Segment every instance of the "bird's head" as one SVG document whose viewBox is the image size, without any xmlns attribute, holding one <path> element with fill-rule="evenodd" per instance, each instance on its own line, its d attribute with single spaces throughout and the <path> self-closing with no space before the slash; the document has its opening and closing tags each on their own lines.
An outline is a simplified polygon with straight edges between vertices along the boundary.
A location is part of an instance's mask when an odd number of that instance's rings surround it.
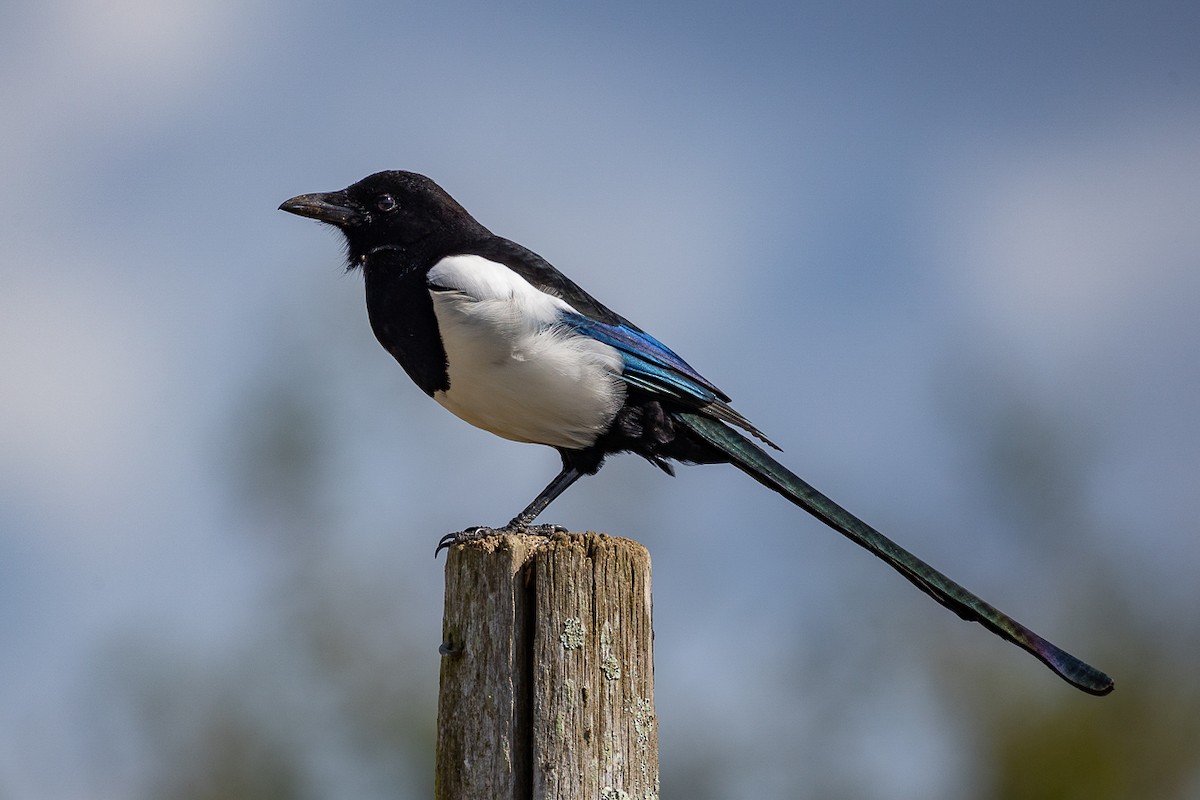
<svg viewBox="0 0 1200 800">
<path fill-rule="evenodd" d="M 299 195 L 284 202 L 279 209 L 337 226 L 347 238 L 349 267 L 357 266 L 373 253 L 381 249 L 412 251 L 419 249 L 436 249 L 437 241 L 454 239 L 483 228 L 454 199 L 432 180 L 417 173 L 402 171 L 384 171 L 372 175 L 340 191 Z"/>
</svg>

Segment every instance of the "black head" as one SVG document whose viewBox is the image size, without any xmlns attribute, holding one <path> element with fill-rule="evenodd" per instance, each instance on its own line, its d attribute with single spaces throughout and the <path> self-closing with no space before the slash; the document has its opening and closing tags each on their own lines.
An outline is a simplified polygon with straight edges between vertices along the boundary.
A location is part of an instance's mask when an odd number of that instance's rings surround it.
<svg viewBox="0 0 1200 800">
<path fill-rule="evenodd" d="M 295 214 L 319 220 L 338 227 L 346 236 L 351 267 L 356 266 L 374 251 L 385 248 L 414 252 L 434 251 L 449 244 L 488 232 L 469 213 L 438 185 L 424 175 L 403 171 L 385 171 L 371 175 L 341 191 L 301 195 L 285 201 L 279 209 Z"/>
</svg>

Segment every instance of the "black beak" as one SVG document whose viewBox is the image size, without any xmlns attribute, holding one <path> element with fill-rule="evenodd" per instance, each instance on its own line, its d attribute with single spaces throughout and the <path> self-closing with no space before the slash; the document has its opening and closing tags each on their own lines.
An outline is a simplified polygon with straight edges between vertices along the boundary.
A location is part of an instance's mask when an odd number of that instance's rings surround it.
<svg viewBox="0 0 1200 800">
<path fill-rule="evenodd" d="M 307 194 L 294 197 L 281 204 L 279 209 L 296 215 L 314 219 L 340 227 L 356 224 L 362 220 L 363 213 L 350 206 L 345 191 L 338 192 Z"/>
</svg>

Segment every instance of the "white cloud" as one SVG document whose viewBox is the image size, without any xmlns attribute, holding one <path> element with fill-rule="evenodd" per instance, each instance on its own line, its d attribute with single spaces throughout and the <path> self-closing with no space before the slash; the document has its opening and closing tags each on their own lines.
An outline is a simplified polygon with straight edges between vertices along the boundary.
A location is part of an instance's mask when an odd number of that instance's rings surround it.
<svg viewBox="0 0 1200 800">
<path fill-rule="evenodd" d="M 8 475 L 4 482 L 27 499 L 38 498 L 45 508 L 84 516 L 114 499 L 112 490 L 129 472 L 128 458 L 145 439 L 137 430 L 152 396 L 161 360 L 126 306 L 128 301 L 115 286 L 74 276 L 70 279 L 53 279 L 54 268 L 32 280 L 9 280 L 0 299 L 0 365 L 3 417 L 0 427 L 0 469 Z"/>
<path fill-rule="evenodd" d="M 93 211 L 112 197 L 92 195 L 92 172 L 109 169 L 115 144 L 138 139 L 169 115 L 191 107 L 208 80 L 231 67 L 230 54 L 245 35 L 246 25 L 238 25 L 239 4 L 233 1 L 186 5 L 134 0 L 107 3 L 77 0 L 30 6 L 8 20 L 11 46 L 0 57 L 0 92 L 6 111 L 0 118 L 0 139 L 6 143 L 0 162 L 0 241 L 5 241 L 5 261 L 0 272 L 0 407 L 0 469 L 6 490 L 15 488 L 24 502 L 39 501 L 58 512 L 78 513 L 92 502 L 115 503 L 113 483 L 129 476 L 120 468 L 145 441 L 136 431 L 142 415 L 161 392 L 163 361 L 153 310 L 126 261 L 137 251 L 135 242 L 155 230 L 150 226 L 104 229 Z"/>
<path fill-rule="evenodd" d="M 80 0 L 76 2 L 50 4 L 52 30 L 62 36 L 62 42 L 76 59 L 96 66 L 109 75 L 150 82 L 160 75 L 171 76 L 194 70 L 207 62 L 205 51 L 210 50 L 225 30 L 229 5 L 224 3 L 180 4 L 163 3 L 156 0 L 117 0 L 102 2 Z"/>
<path fill-rule="evenodd" d="M 967 168 L 968 177 L 950 191 L 931 228 L 938 239 L 938 260 L 973 318 L 981 315 L 1005 335 L 1026 336 L 1086 348 L 1106 341 L 1109 327 L 1124 327 L 1175 291 L 1195 284 L 1191 277 L 1200 263 L 1200 149 L 1197 145 L 1198 120 L 1187 118 L 1130 129 L 1100 129 L 1085 139 L 1063 139 L 998 155 L 972 153 L 988 160 L 987 168 Z"/>
<path fill-rule="evenodd" d="M 5 113 L 0 118 L 0 136 L 5 142 L 5 156 L 0 161 L 0 174 L 9 188 L 28 181 L 34 189 L 45 182 L 46 173 L 77 152 L 91 153 L 91 142 L 140 130 L 159 119 L 165 110 L 186 109 L 194 100 L 194 92 L 219 70 L 228 70 L 248 27 L 237 20 L 238 3 L 169 4 L 147 0 L 123 0 L 112 3 L 79 0 L 34 5 L 9 23 L 16 29 L 8 31 L 10 46 L 0 60 L 0 96 L 4 97 Z"/>
</svg>

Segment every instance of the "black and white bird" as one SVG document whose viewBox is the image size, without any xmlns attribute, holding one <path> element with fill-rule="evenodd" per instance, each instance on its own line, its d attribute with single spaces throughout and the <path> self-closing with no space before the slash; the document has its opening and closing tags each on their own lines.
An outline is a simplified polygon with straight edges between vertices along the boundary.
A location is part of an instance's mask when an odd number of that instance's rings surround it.
<svg viewBox="0 0 1200 800">
<path fill-rule="evenodd" d="M 340 191 L 296 196 L 280 205 L 282 210 L 337 226 L 347 238 L 349 267 L 363 270 L 369 319 L 375 335 L 422 391 L 465 421 L 509 440 L 553 446 L 561 456 L 562 470 L 535 499 L 500 530 L 527 530 L 549 503 L 582 476 L 596 473 L 609 454 L 632 451 L 672 475 L 672 461 L 693 464 L 730 463 L 884 560 L 912 583 L 966 620 L 975 621 L 1037 657 L 1067 681 L 1091 694 L 1107 694 L 1114 685 L 1108 676 L 1049 643 L 892 542 L 785 468 L 749 437 L 779 449 L 729 404 L 729 397 L 664 344 L 596 300 L 536 253 L 490 232 L 435 182 L 413 172 L 387 171 L 372 175 Z M 439 548 L 491 528 L 449 534 Z"/>
</svg>

